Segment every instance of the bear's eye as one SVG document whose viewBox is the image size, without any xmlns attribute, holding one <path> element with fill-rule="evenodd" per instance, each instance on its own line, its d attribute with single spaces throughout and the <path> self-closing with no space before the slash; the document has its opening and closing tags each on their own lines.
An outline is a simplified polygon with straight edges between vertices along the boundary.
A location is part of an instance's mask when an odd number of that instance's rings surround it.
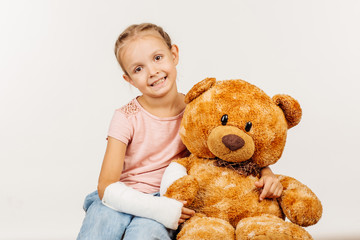
<svg viewBox="0 0 360 240">
<path fill-rule="evenodd" d="M 247 122 L 245 127 L 245 131 L 248 132 L 250 131 L 252 127 L 252 123 L 250 122 L 251 121 Z"/>
<path fill-rule="evenodd" d="M 228 115 L 226 114 L 222 116 L 221 121 L 222 125 L 226 125 L 228 121 Z"/>
</svg>

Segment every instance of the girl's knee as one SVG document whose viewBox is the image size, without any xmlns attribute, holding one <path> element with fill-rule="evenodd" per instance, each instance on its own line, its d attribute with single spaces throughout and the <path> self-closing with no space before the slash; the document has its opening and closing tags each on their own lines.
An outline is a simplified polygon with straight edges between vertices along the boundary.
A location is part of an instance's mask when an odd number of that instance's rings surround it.
<svg viewBox="0 0 360 240">
<path fill-rule="evenodd" d="M 94 202 L 88 209 L 80 231 L 78 239 L 120 239 L 123 235 L 133 216 L 127 214 L 121 213 L 114 210 L 105 206 L 100 202 Z"/>
<path fill-rule="evenodd" d="M 93 211 L 94 217 L 96 222 L 97 221 L 99 226 L 103 226 L 107 228 L 113 226 L 116 228 L 123 228 L 125 229 L 129 224 L 131 222 L 132 216 L 124 213 L 118 212 L 104 205 L 101 202 L 95 205 L 94 204 L 95 211 Z M 92 208 L 93 206 L 89 207 Z"/>
<path fill-rule="evenodd" d="M 172 232 L 165 228 L 165 226 L 158 222 L 154 220 L 145 218 L 135 217 L 130 224 L 127 229 L 125 233 L 124 240 L 138 240 L 142 239 L 161 240 L 171 240 L 170 236 L 172 235 Z"/>
<path fill-rule="evenodd" d="M 96 191 L 93 192 L 87 195 L 84 201 L 83 208 L 85 212 L 86 212 L 91 205 L 93 203 L 98 201 L 102 201 L 99 199 L 98 192 Z"/>
</svg>

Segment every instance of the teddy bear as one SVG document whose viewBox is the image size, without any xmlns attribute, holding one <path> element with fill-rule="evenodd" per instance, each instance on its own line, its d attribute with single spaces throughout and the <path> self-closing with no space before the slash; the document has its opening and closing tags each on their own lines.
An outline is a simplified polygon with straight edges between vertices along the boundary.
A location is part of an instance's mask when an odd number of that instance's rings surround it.
<svg viewBox="0 0 360 240">
<path fill-rule="evenodd" d="M 174 160 L 171 164 L 175 163 L 183 168 L 185 173 L 168 185 L 164 196 L 186 202 L 185 206 L 192 209 L 197 213 L 184 223 L 176 239 L 189 239 L 223 240 L 232 239 L 312 239 L 311 235 L 303 228 L 317 223 L 322 216 L 322 205 L 317 196 L 306 186 L 294 178 L 282 175 L 277 175 L 283 186 L 283 194 L 277 199 L 267 199 L 259 201 L 260 190 L 255 186 L 255 182 L 259 180 L 261 169 L 277 162 L 280 158 L 284 149 L 287 135 L 287 130 L 295 126 L 300 122 L 302 111 L 299 104 L 293 97 L 283 94 L 276 95 L 271 98 L 259 88 L 241 79 L 218 81 L 214 78 L 207 78 L 193 86 L 191 90 L 185 96 L 186 107 L 180 127 L 180 135 L 183 142 L 190 152 L 190 156 Z"/>
</svg>

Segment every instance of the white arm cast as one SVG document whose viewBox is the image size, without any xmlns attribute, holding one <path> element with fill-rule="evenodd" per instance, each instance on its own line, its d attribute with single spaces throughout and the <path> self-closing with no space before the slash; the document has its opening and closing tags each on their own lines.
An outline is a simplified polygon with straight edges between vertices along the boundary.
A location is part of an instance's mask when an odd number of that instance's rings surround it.
<svg viewBox="0 0 360 240">
<path fill-rule="evenodd" d="M 177 229 L 178 225 L 178 221 L 180 217 L 183 204 L 176 200 L 165 197 L 157 197 L 150 194 L 143 193 L 133 189 L 127 186 L 121 182 L 117 182 L 109 185 L 105 190 L 104 195 L 102 201 L 104 205 L 109 207 L 117 211 L 137 216 L 149 218 L 157 221 L 161 223 L 166 227 L 172 229 Z"/>
<path fill-rule="evenodd" d="M 166 169 L 163 175 L 160 188 L 160 195 L 163 196 L 166 192 L 169 186 L 178 179 L 179 179 L 182 177 L 187 175 L 187 171 L 185 167 L 184 166 L 180 164 L 172 161 Z"/>
</svg>

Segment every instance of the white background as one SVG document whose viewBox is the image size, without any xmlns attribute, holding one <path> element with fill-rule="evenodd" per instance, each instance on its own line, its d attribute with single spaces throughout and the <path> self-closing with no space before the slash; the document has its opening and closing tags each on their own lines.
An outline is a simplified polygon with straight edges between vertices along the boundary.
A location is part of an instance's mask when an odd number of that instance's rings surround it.
<svg viewBox="0 0 360 240">
<path fill-rule="evenodd" d="M 146 1 L 77 1 L 73 0 L 43 1 L 31 1 L 1 0 L 0 5 L 0 232 L 0 239 L 34 239 L 38 240 L 75 239 L 84 216 L 82 205 L 85 195 L 96 189 L 97 180 L 106 144 L 106 134 L 114 109 L 125 104 L 139 93 L 122 79 L 122 72 L 114 57 L 113 48 L 117 35 L 131 23 L 152 22 L 163 26 L 181 50 L 178 79 L 179 90 L 185 93 L 197 82 L 206 77 L 215 77 L 219 80 L 241 78 L 258 86 L 270 95 L 286 93 L 298 99 L 303 109 L 302 123 L 290 130 L 286 148 L 281 160 L 272 167 L 273 171 L 295 177 L 310 187 L 322 201 L 324 209 L 323 217 L 318 224 L 306 229 L 317 239 L 360 237 L 359 173 L 360 71 L 360 1 L 305 0 L 301 1 L 284 0 L 270 1 L 263 0 L 233 1 L 172 1 L 168 0 Z"/>
</svg>

